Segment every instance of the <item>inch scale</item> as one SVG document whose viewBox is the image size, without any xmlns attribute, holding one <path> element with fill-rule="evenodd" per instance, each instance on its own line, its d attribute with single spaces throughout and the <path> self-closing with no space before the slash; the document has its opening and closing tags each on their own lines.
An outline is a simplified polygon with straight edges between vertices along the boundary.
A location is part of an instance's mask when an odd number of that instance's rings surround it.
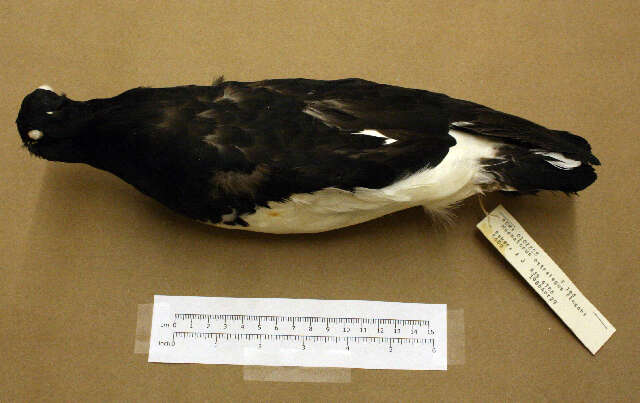
<svg viewBox="0 0 640 403">
<path fill-rule="evenodd" d="M 178 297 L 156 296 L 150 344 L 149 362 L 188 362 L 257 365 L 318 366 L 411 369 L 446 369 L 446 305 L 407 304 L 367 301 L 343 301 Z M 184 299 L 168 303 L 163 301 L 176 298 Z M 349 315 L 339 316 L 335 313 Z"/>
</svg>

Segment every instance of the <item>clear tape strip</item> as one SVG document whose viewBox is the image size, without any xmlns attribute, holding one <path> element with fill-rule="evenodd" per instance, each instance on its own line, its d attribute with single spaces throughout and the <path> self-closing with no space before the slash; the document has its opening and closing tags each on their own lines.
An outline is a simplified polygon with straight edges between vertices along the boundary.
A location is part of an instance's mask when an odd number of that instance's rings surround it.
<svg viewBox="0 0 640 403">
<path fill-rule="evenodd" d="M 448 366 L 457 365 L 465 365 L 465 337 L 464 314 L 464 309 L 449 309 L 447 312 L 447 362 Z"/>
<path fill-rule="evenodd" d="M 148 354 L 149 352 L 152 321 L 153 309 L 154 303 L 148 304 L 139 304 L 137 312 L 137 321 L 134 346 L 134 354 Z"/>
<path fill-rule="evenodd" d="M 271 366 L 244 366 L 243 371 L 243 380 L 248 381 L 275 382 L 300 382 L 323 383 L 351 383 L 351 368 L 345 368 L 309 367 L 293 367 Z"/>
</svg>

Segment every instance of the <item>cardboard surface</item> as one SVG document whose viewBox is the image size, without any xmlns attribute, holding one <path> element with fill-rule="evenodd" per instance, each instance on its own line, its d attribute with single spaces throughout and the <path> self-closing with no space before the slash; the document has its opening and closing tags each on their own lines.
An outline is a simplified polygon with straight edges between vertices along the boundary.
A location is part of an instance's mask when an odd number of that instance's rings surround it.
<svg viewBox="0 0 640 403">
<path fill-rule="evenodd" d="M 638 140 L 639 2 L 448 2 L 207 2 L 193 3 L 64 1 L 28 3 L 7 0 L 0 5 L 2 65 L 0 220 L 0 331 L 4 343 L 0 368 L 0 400 L 136 400 L 140 401 L 209 400 L 346 400 L 350 401 L 417 400 L 628 400 L 637 395 L 639 356 L 637 345 L 640 277 L 637 268 L 639 213 L 637 198 L 640 146 Z M 219 73 L 233 80 L 298 77 L 330 79 L 352 77 L 440 92 L 492 106 L 554 128 L 570 130 L 587 138 L 601 162 L 598 181 L 577 198 L 547 193 L 534 197 L 489 196 L 486 208 L 502 203 L 619 330 L 594 358 L 474 228 L 483 215 L 475 199 L 458 208 L 455 225 L 445 230 L 432 224 L 418 208 L 343 230 L 306 236 L 273 236 L 210 228 L 176 215 L 112 176 L 83 165 L 54 164 L 28 156 L 21 146 L 14 122 L 22 97 L 44 82 L 76 99 L 112 96 L 137 85 L 208 84 Z M 353 370 L 350 383 L 293 383 L 244 381 L 242 367 L 219 365 L 166 365 L 146 363 L 146 355 L 133 354 L 138 304 L 151 302 L 153 293 L 175 295 L 360 299 L 448 304 L 465 312 L 465 362 L 444 372 Z M 509 299 L 497 296 L 497 288 L 508 290 Z"/>
</svg>

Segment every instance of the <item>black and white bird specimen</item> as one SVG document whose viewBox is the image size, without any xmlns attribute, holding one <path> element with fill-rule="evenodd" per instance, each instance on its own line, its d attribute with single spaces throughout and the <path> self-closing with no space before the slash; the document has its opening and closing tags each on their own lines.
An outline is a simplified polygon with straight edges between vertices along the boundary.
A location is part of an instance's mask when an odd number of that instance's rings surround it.
<svg viewBox="0 0 640 403">
<path fill-rule="evenodd" d="M 112 98 L 76 102 L 44 86 L 25 96 L 16 122 L 24 145 L 32 154 L 52 161 L 81 162 L 112 173 L 172 209 L 194 219 L 221 227 L 276 233 L 302 233 L 326 231 L 367 221 L 403 209 L 418 206 L 437 213 L 474 194 L 492 191 L 531 193 L 544 189 L 574 193 L 587 187 L 597 179 L 592 166 L 599 164 L 587 141 L 566 131 L 551 130 L 527 120 L 471 102 L 455 99 L 439 93 L 380 84 L 355 78 L 331 81 L 302 79 L 279 79 L 254 82 L 219 81 L 210 86 L 185 86 L 170 88 L 135 88 Z"/>
</svg>

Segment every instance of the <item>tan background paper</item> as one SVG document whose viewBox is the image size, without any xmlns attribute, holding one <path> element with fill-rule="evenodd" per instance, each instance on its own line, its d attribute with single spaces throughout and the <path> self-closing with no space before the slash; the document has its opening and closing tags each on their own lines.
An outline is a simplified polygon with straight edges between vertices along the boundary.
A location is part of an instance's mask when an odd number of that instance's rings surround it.
<svg viewBox="0 0 640 403">
<path fill-rule="evenodd" d="M 640 223 L 638 204 L 640 142 L 638 138 L 640 4 L 636 1 L 596 2 L 433 1 L 355 2 L 344 1 L 220 2 L 40 1 L 4 1 L 0 6 L 2 100 L 0 148 L 0 331 L 3 340 L 0 380 L 0 400 L 245 400 L 551 400 L 627 400 L 638 385 L 638 230 Z M 138 85 L 207 84 L 223 72 L 230 80 L 247 80 L 297 76 L 330 79 L 355 76 L 387 83 L 433 90 L 493 106 L 555 128 L 571 130 L 588 138 L 603 164 L 598 182 L 575 199 L 553 194 L 518 198 L 491 196 L 486 203 L 489 209 L 501 201 L 618 330 L 594 358 L 474 228 L 483 215 L 474 199 L 457 210 L 456 224 L 446 231 L 433 225 L 418 208 L 344 230 L 310 236 L 270 236 L 210 228 L 177 216 L 114 177 L 82 165 L 53 164 L 28 156 L 20 145 L 14 122 L 22 97 L 44 82 L 76 99 L 111 96 Z M 247 382 L 241 366 L 147 364 L 145 355 L 133 354 L 138 304 L 151 301 L 153 293 L 213 296 L 360 299 L 449 304 L 465 311 L 465 363 L 441 372 L 354 370 L 349 384 Z"/>
</svg>

